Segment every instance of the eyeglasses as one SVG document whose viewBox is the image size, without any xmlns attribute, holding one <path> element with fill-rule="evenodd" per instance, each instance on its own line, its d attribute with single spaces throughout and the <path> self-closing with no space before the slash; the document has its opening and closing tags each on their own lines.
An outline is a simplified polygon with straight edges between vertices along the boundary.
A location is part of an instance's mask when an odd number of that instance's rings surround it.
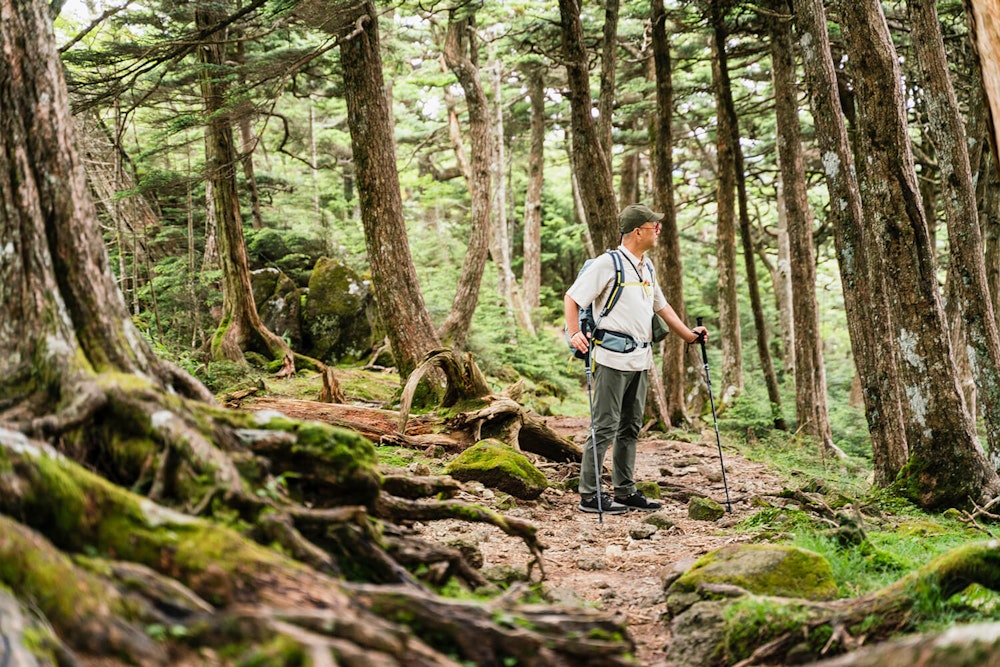
<svg viewBox="0 0 1000 667">
<path fill-rule="evenodd" d="M 652 225 L 653 226 L 643 225 L 638 228 L 639 229 L 652 229 L 656 232 L 658 233 L 659 232 L 661 228 L 661 222 L 657 222 Z"/>
</svg>

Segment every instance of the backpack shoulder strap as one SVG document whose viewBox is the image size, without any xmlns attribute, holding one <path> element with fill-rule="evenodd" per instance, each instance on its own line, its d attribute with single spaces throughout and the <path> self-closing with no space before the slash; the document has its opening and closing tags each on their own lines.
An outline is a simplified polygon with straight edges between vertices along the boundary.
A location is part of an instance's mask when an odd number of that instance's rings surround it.
<svg viewBox="0 0 1000 667">
<path fill-rule="evenodd" d="M 624 284 L 625 284 L 623 262 L 620 253 L 616 250 L 608 250 L 607 253 L 611 255 L 615 270 L 614 283 L 611 291 L 602 309 L 600 316 L 602 318 L 606 316 L 614 307 L 620 298 Z"/>
</svg>

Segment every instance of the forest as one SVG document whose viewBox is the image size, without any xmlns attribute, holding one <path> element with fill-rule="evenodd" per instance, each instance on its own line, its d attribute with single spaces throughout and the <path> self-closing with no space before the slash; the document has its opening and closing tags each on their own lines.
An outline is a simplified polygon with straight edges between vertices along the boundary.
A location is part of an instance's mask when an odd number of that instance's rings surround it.
<svg viewBox="0 0 1000 667">
<path fill-rule="evenodd" d="M 1000 318 L 1000 11 L 991 0 L 456 0 L 447 2 L 304 0 L 0 0 L 0 666 L 305 665 L 929 665 L 992 664 L 1000 653 Z M 712 332 L 706 347 L 670 335 L 656 347 L 639 447 L 638 482 L 663 511 L 591 516 L 577 510 L 583 443 L 591 427 L 589 376 L 567 346 L 562 298 L 587 260 L 619 245 L 618 211 L 636 202 L 663 213 L 651 259 L 660 288 L 682 321 Z"/>
</svg>

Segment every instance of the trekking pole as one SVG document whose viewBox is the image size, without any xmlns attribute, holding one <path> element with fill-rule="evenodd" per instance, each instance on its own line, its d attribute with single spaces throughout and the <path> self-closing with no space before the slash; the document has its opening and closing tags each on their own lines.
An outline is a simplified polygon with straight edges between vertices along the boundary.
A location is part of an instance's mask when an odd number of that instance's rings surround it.
<svg viewBox="0 0 1000 667">
<path fill-rule="evenodd" d="M 704 332 L 699 332 L 699 340 L 704 367 L 706 382 L 708 387 L 713 418 L 714 429 L 716 437 L 725 492 L 726 496 L 727 512 L 732 512 L 721 443 L 711 381 L 710 377 L 708 360 L 705 342 L 705 337 Z M 697 326 L 702 326 L 703 317 L 696 317 Z"/>
<path fill-rule="evenodd" d="M 599 516 L 599 524 L 603 525 L 603 513 L 601 491 L 601 472 L 597 450 L 596 441 L 596 434 L 594 424 L 593 404 L 592 393 L 592 376 L 591 357 L 592 349 L 590 341 L 588 339 L 588 350 L 585 357 L 586 371 L 586 377 L 590 422 L 590 435 L 594 459 L 596 484 L 597 492 L 596 496 L 597 508 Z"/>
</svg>

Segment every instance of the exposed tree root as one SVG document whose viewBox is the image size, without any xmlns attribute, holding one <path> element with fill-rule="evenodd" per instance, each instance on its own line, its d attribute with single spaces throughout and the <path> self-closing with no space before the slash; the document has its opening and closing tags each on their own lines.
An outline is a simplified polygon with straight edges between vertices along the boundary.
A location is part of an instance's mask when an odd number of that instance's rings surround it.
<svg viewBox="0 0 1000 667">
<path fill-rule="evenodd" d="M 809 645 L 809 637 L 827 637 L 822 646 L 811 646 L 813 659 L 854 650 L 864 644 L 880 641 L 910 629 L 920 617 L 915 605 L 922 597 L 930 595 L 942 602 L 973 583 L 1000 592 L 1000 540 L 991 540 L 956 548 L 885 588 L 857 598 L 823 602 L 759 598 L 775 605 L 775 614 L 784 607 L 805 618 L 795 629 L 775 634 L 771 627 L 753 619 L 754 628 L 729 627 L 729 634 L 743 637 L 756 636 L 760 643 L 750 647 L 749 656 L 736 663 L 740 667 L 759 665 L 783 664 L 790 650 Z M 732 622 L 738 625 L 741 617 L 737 613 Z"/>
<path fill-rule="evenodd" d="M 394 496 L 413 499 L 440 496 L 451 498 L 461 489 L 461 485 L 458 481 L 446 476 L 419 476 L 385 475 L 382 480 L 382 490 Z"/>
<path fill-rule="evenodd" d="M 496 656 L 503 654 L 516 658 L 516 664 L 525 666 L 559 664 L 600 667 L 632 664 L 621 657 L 620 646 L 623 641 L 631 647 L 632 643 L 621 621 L 614 621 L 583 609 L 568 613 L 556 612 L 548 606 L 509 608 L 502 605 L 443 604 L 439 598 L 409 590 L 365 585 L 352 585 L 348 588 L 357 593 L 367 607 L 378 610 L 385 616 L 416 617 L 415 623 L 434 632 L 442 632 L 454 638 L 463 655 L 480 667 L 500 666 L 506 664 Z"/>
<path fill-rule="evenodd" d="M 533 525 L 512 517 L 507 517 L 481 507 L 453 501 L 412 501 L 383 494 L 379 499 L 376 508 L 376 515 L 396 521 L 404 520 L 421 521 L 448 519 L 458 519 L 486 523 L 498 527 L 509 535 L 521 538 L 535 558 L 529 564 L 529 576 L 532 566 L 537 564 L 543 578 L 544 574 L 541 551 L 545 548 L 537 538 L 537 531 Z"/>
<path fill-rule="evenodd" d="M 403 565 L 410 562 L 429 562 L 440 583 L 452 576 L 474 589 L 490 585 L 457 550 L 378 532 L 369 514 L 394 521 L 452 518 L 489 523 L 524 540 L 539 566 L 542 547 L 529 524 L 455 501 L 414 501 L 366 491 L 356 496 L 371 504 L 306 508 L 294 499 L 315 489 L 303 483 L 273 497 L 253 495 L 230 460 L 238 485 L 218 477 L 206 494 L 205 512 L 234 511 L 260 541 L 282 544 L 289 559 L 223 526 L 165 508 L 87 472 L 42 443 L 0 427 L 0 583 L 40 604 L 57 633 L 72 649 L 95 655 L 116 653 L 140 665 L 167 665 L 192 647 L 240 643 L 263 657 L 278 638 L 291 643 L 314 664 L 456 665 L 449 653 L 485 666 L 515 659 L 526 665 L 616 665 L 632 647 L 621 624 L 597 613 L 544 608 L 490 610 L 434 597 Z M 264 470 L 247 464 L 263 452 L 272 460 L 288 448 L 305 449 L 302 460 L 316 464 L 327 456 L 326 486 L 366 489 L 370 450 L 354 449 L 354 434 L 337 434 L 324 426 L 196 408 L 140 387 L 128 398 L 111 389 L 101 414 L 128 409 L 161 416 L 148 420 L 154 442 L 174 452 L 157 476 L 176 478 L 159 484 L 162 497 L 183 503 L 191 487 L 192 466 L 214 461 L 202 447 L 211 445 L 190 423 L 213 423 L 213 435 L 227 446 L 214 457 L 249 456 L 239 470 Z M 142 630 L 148 623 L 184 628 L 182 645 L 166 637 L 153 640 Z M 339 573 L 368 581 L 395 584 L 384 597 L 378 585 L 356 589 L 328 576 Z M 399 484 L 417 495 L 422 491 L 454 492 L 452 484 Z M 391 600 L 420 600 L 421 612 L 408 617 Z M 118 433 L 141 432 L 142 419 L 117 420 Z M 45 563 L 45 573 L 63 572 L 44 579 L 27 575 L 29 563 Z M 74 565 L 64 554 L 86 551 L 100 555 Z M 340 493 L 325 491 L 301 498 L 339 499 Z M 62 581 L 82 582 L 70 587 L 57 585 Z M 184 442 L 197 435 L 205 444 Z M 441 622 L 428 622 L 432 612 Z"/>
</svg>

